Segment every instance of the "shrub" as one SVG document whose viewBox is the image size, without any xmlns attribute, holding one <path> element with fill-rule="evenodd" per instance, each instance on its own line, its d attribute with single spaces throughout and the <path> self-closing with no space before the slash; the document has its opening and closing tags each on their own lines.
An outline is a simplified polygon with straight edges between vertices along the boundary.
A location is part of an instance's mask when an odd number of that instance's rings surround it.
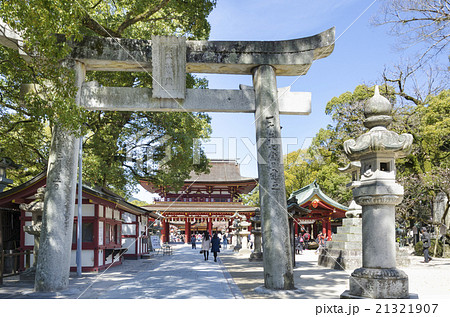
<svg viewBox="0 0 450 317">
<path fill-rule="evenodd" d="M 435 256 L 442 257 L 443 253 L 443 246 L 442 241 L 438 241 L 437 251 L 436 253 L 437 255 L 434 254 L 435 244 L 436 239 L 431 239 L 431 245 L 429 249 L 429 255 L 431 256 Z M 419 256 L 423 255 L 423 245 L 422 241 L 420 241 L 415 245 L 414 250 L 415 248 L 415 255 Z"/>
</svg>

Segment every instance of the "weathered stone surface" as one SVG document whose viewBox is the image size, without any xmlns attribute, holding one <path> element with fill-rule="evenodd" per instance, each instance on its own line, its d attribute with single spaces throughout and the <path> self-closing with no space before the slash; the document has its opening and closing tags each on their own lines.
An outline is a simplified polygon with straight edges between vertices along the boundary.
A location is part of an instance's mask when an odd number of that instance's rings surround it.
<svg viewBox="0 0 450 317">
<path fill-rule="evenodd" d="M 327 267 L 338 270 L 348 270 L 357 268 L 362 266 L 362 253 L 361 249 L 356 249 L 352 250 L 350 249 L 331 249 L 327 248 L 323 249 L 322 250 L 318 260 L 318 264 L 322 266 Z"/>
<path fill-rule="evenodd" d="M 254 71 L 253 80 L 255 89 L 256 101 L 255 123 L 256 127 L 256 140 L 258 145 L 258 168 L 262 224 L 262 232 L 264 252 L 264 276 L 265 288 L 272 289 L 294 289 L 293 268 L 291 258 L 292 257 L 289 236 L 289 227 L 285 193 L 284 171 L 282 158 L 281 137 L 275 72 L 274 68 L 268 65 L 258 66 Z"/>
<path fill-rule="evenodd" d="M 72 134 L 64 130 L 60 126 L 55 126 L 53 130 L 52 142 L 49 159 L 47 177 L 47 189 L 44 202 L 44 210 L 39 255 L 36 269 L 35 290 L 48 292 L 60 290 L 67 288 L 69 280 L 70 262 L 70 256 L 72 241 L 73 215 L 75 206 L 75 193 L 78 143 L 79 139 L 74 137 Z"/>
<path fill-rule="evenodd" d="M 186 81 L 186 39 L 181 37 L 167 36 L 160 36 L 152 35 L 152 85 L 153 89 L 152 94 L 152 98 L 171 98 L 184 99 L 185 97 Z"/>
<path fill-rule="evenodd" d="M 344 218 L 342 226 L 337 228 L 338 233 L 333 234 L 332 241 L 327 242 L 326 248 L 322 250 L 319 255 L 318 264 L 322 266 L 328 267 L 339 270 L 343 270 L 354 269 L 362 265 L 362 218 Z"/>
<path fill-rule="evenodd" d="M 360 160 L 361 166 L 361 183 L 352 190 L 355 202 L 362 206 L 362 267 L 355 270 L 350 279 L 350 292 L 342 294 L 343 298 L 355 297 L 368 298 L 409 298 L 407 275 L 396 268 L 395 219 L 395 205 L 401 202 L 403 195 L 403 188 L 395 182 L 395 158 L 404 156 L 411 150 L 412 136 L 407 134 L 399 135 L 386 129 L 392 120 L 390 113 L 392 108 L 387 99 L 379 95 L 378 87 L 376 87 L 374 96 L 367 102 L 365 110 L 366 119 L 364 124 L 371 130 L 355 140 L 348 140 L 344 142 L 344 150 L 350 160 Z"/>
<path fill-rule="evenodd" d="M 28 61 L 32 59 L 27 55 L 23 50 L 23 39 L 21 35 L 17 32 L 9 27 L 6 23 L 5 24 L 1 18 L 0 21 L 0 45 L 2 45 L 9 48 L 17 50 L 21 56 L 23 58 Z"/>
<path fill-rule="evenodd" d="M 19 205 L 20 209 L 26 212 L 32 212 L 32 224 L 27 226 L 26 224 L 23 228 L 24 232 L 29 234 L 34 235 L 34 242 L 33 257 L 34 261 L 33 264 L 33 268 L 35 268 L 39 253 L 40 237 L 42 226 L 42 216 L 44 208 L 44 203 L 45 189 L 45 187 L 38 188 L 37 193 L 35 196 L 35 200 L 29 204 L 23 203 Z"/>
<path fill-rule="evenodd" d="M 436 196 L 433 202 L 433 220 L 438 223 L 445 223 L 446 227 L 449 228 L 450 222 L 450 212 L 444 217 L 445 212 L 448 201 L 447 195 L 443 192 L 439 192 Z"/>
<path fill-rule="evenodd" d="M 52 292 L 68 288 L 69 279 L 73 226 L 73 221 L 75 205 L 77 172 L 79 143 L 80 139 L 75 136 L 72 131 L 68 131 L 55 123 L 52 133 L 52 140 L 48 162 L 46 190 L 44 201 L 44 209 L 40 242 L 40 255 L 37 261 L 35 283 L 35 291 Z M 77 88 L 81 88 L 85 75 L 85 69 L 82 63 L 77 62 L 75 66 L 75 83 Z M 80 101 L 80 91 L 79 90 L 75 99 L 78 106 Z"/>
<path fill-rule="evenodd" d="M 276 75 L 291 76 L 303 75 L 307 73 L 313 61 L 330 55 L 334 48 L 335 29 L 331 28 L 319 34 L 299 39 L 280 41 L 186 41 L 186 71 L 192 73 L 251 74 L 253 68 L 259 65 L 272 65 L 275 69 Z M 119 71 L 150 71 L 152 67 L 152 41 L 109 38 L 84 37 L 80 42 L 68 42 L 73 48 L 71 57 L 84 63 L 88 70 Z M 60 41 L 66 41 L 65 36 L 60 36 Z"/>
<path fill-rule="evenodd" d="M 394 268 L 392 269 L 373 269 L 361 268 L 356 270 L 351 274 L 350 281 L 350 294 L 354 296 L 359 296 L 364 298 L 379 299 L 396 299 L 409 298 L 408 276 L 402 271 Z"/>
<path fill-rule="evenodd" d="M 351 226 L 346 226 L 344 223 L 343 226 L 339 227 L 337 227 L 337 234 L 334 234 L 333 236 L 333 240 L 335 240 L 335 236 L 338 234 L 342 234 L 357 233 L 361 234 L 361 224 L 359 227 Z M 352 218 L 346 218 L 349 219 L 354 219 Z M 359 218 L 354 218 L 357 219 Z"/>
<path fill-rule="evenodd" d="M 181 100 L 153 98 L 152 88 L 106 87 L 100 87 L 95 81 L 84 84 L 81 90 L 81 105 L 90 110 L 117 111 L 172 111 L 179 112 L 183 111 L 198 112 L 231 112 L 254 113 L 256 108 L 255 101 L 255 93 L 253 87 L 246 87 L 240 90 L 191 89 L 187 89 L 185 99 Z M 280 114 L 307 115 L 311 113 L 311 93 L 307 92 L 290 92 L 288 87 L 278 89 L 279 95 L 279 108 Z"/>
</svg>

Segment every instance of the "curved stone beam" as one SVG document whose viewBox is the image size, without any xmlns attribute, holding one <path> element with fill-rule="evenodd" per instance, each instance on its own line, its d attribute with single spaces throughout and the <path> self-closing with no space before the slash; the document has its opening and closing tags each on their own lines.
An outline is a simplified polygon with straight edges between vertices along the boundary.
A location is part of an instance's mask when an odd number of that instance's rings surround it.
<svg viewBox="0 0 450 317">
<path fill-rule="evenodd" d="M 335 31 L 334 27 L 313 36 L 298 39 L 282 41 L 186 41 L 186 71 L 192 73 L 251 74 L 252 69 L 257 66 L 267 64 L 272 65 L 276 70 L 276 75 L 289 76 L 305 75 L 314 61 L 329 56 L 334 49 Z M 73 48 L 71 57 L 85 63 L 87 70 L 118 71 L 151 71 L 152 47 L 151 40 L 140 40 L 92 37 L 86 37 L 79 42 L 68 42 Z M 65 41 L 65 37 L 60 35 L 60 41 Z"/>
</svg>

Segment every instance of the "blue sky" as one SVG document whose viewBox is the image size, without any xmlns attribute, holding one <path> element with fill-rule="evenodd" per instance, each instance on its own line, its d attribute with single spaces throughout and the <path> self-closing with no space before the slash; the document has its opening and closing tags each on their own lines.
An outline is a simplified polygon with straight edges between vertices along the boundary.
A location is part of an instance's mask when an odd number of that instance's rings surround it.
<svg viewBox="0 0 450 317">
<path fill-rule="evenodd" d="M 335 50 L 329 57 L 315 61 L 306 75 L 298 77 L 286 76 L 277 77 L 278 87 L 291 86 L 291 91 L 308 91 L 312 93 L 312 113 L 308 116 L 281 116 L 282 136 L 286 138 L 285 151 L 290 152 L 307 145 L 309 140 L 314 137 L 320 128 L 325 128 L 331 121 L 324 111 L 327 102 L 333 97 L 353 89 L 360 83 L 372 84 L 379 78 L 383 68 L 398 59 L 402 53 L 394 48 L 394 38 L 387 35 L 386 28 L 371 26 L 370 19 L 379 11 L 379 3 L 374 1 L 348 0 L 341 1 L 327 0 L 304 1 L 292 0 L 275 1 L 271 0 L 248 1 L 220 0 L 210 16 L 211 30 L 210 40 L 282 40 L 299 38 L 317 34 L 331 27 L 336 27 L 336 39 Z M 246 176 L 257 177 L 257 170 L 254 151 L 250 151 L 248 144 L 255 143 L 254 114 L 220 114 L 212 113 L 213 142 L 217 145 L 205 146 L 210 158 L 238 158 L 241 162 L 241 173 Z M 209 80 L 209 87 L 215 89 L 238 89 L 239 84 L 252 85 L 252 77 L 245 75 L 205 75 Z M 248 138 L 246 145 L 240 138 Z M 232 148 L 229 152 L 228 143 Z M 223 143 L 224 150 L 220 151 Z"/>
<path fill-rule="evenodd" d="M 211 27 L 210 40 L 285 40 L 306 37 L 322 32 L 334 26 L 336 30 L 336 40 L 334 52 L 327 58 L 315 61 L 306 75 L 298 77 L 286 76 L 277 77 L 277 87 L 291 86 L 291 91 L 308 91 L 312 93 L 312 113 L 308 116 L 281 116 L 282 136 L 290 144 L 284 144 L 284 152 L 290 152 L 296 150 L 307 144 L 321 128 L 325 128 L 331 121 L 324 111 L 327 102 L 333 97 L 354 89 L 359 84 L 373 84 L 379 79 L 384 68 L 390 67 L 401 60 L 407 52 L 396 50 L 395 45 L 396 38 L 389 36 L 387 27 L 376 27 L 370 24 L 371 19 L 380 12 L 381 0 L 310 0 L 219 0 L 216 7 L 209 16 Z M 212 143 L 204 147 L 209 157 L 219 159 L 238 159 L 241 163 L 241 175 L 249 177 L 257 177 L 257 166 L 255 157 L 255 149 L 250 145 L 255 144 L 254 114 L 230 114 L 212 113 Z M 239 89 L 239 84 L 252 85 L 251 75 L 215 75 L 197 74 L 207 78 L 211 89 Z M 144 199 L 145 195 L 137 195 L 140 199 Z"/>
</svg>

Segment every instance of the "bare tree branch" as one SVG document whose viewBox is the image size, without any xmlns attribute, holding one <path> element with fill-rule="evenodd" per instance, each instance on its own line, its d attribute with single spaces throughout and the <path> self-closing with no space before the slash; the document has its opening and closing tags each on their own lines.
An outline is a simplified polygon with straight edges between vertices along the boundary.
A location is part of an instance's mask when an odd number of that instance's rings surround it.
<svg viewBox="0 0 450 317">
<path fill-rule="evenodd" d="M 443 52 L 448 52 L 444 49 L 448 47 L 450 35 L 450 0 L 386 0 L 383 9 L 383 16 L 374 21 L 375 25 L 391 25 L 391 33 L 402 39 L 406 48 L 422 43 L 427 45 L 421 55 L 420 60 L 431 58 L 438 55 Z"/>
<path fill-rule="evenodd" d="M 83 26 L 93 31 L 102 36 L 107 37 L 121 37 L 120 33 L 117 32 L 102 25 L 90 17 L 90 16 L 86 15 L 83 19 L 82 22 Z"/>
<path fill-rule="evenodd" d="M 130 17 L 127 19 L 118 27 L 117 32 L 118 34 L 122 34 L 126 28 L 138 22 L 143 21 L 147 19 L 154 14 L 160 10 L 169 3 L 170 0 L 161 0 L 161 2 L 157 5 L 155 7 L 151 8 L 144 12 L 133 17 Z"/>
</svg>

